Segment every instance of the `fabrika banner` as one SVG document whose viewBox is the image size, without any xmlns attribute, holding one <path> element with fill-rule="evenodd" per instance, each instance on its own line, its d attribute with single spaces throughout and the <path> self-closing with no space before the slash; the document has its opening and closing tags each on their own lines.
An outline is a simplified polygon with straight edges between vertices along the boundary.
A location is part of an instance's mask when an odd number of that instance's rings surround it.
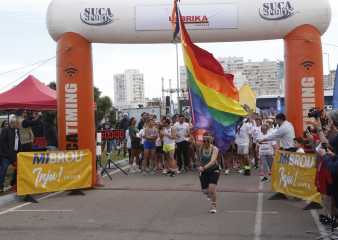
<svg viewBox="0 0 338 240">
<path fill-rule="evenodd" d="M 272 185 L 273 191 L 281 193 L 308 201 L 314 202 L 321 203 L 321 199 L 320 194 L 317 190 L 315 185 L 316 171 L 316 154 L 303 154 L 281 151 L 277 151 L 275 157 L 272 169 Z"/>
<path fill-rule="evenodd" d="M 88 150 L 81 150 L 77 151 L 62 151 L 40 152 L 23 152 L 18 154 L 17 191 L 17 195 L 23 195 L 44 193 L 87 188 L 91 187 L 92 179 L 92 153 Z"/>
</svg>

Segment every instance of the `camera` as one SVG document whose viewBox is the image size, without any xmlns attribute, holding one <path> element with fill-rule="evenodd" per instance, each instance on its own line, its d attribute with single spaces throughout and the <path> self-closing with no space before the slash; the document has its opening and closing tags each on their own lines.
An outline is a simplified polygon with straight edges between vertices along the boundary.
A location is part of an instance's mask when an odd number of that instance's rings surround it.
<svg viewBox="0 0 338 240">
<path fill-rule="evenodd" d="M 317 108 L 313 108 L 309 110 L 308 117 L 310 118 L 314 118 L 318 120 L 318 118 L 321 122 L 322 128 L 325 129 L 329 122 L 327 117 L 326 116 L 326 115 L 323 110 Z"/>
<path fill-rule="evenodd" d="M 308 117 L 311 118 L 320 119 L 322 115 L 323 112 L 324 111 L 316 108 L 313 108 L 309 110 Z"/>
</svg>

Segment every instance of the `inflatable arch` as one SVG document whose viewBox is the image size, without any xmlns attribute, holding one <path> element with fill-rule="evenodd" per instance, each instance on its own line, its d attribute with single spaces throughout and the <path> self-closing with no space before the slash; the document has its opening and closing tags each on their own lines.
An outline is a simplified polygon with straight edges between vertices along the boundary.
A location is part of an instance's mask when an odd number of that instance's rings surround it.
<svg viewBox="0 0 338 240">
<path fill-rule="evenodd" d="M 50 35 L 58 43 L 57 54 L 58 128 L 60 148 L 67 149 L 88 148 L 95 154 L 95 136 L 93 102 L 93 74 L 91 48 L 91 43 L 170 43 L 172 39 L 171 20 L 172 0 L 126 0 L 122 1 L 108 0 L 72 0 L 53 0 L 48 8 L 47 24 Z M 307 114 L 308 110 L 313 107 L 322 108 L 324 104 L 323 87 L 323 72 L 321 36 L 328 28 L 331 18 L 331 10 L 328 0 L 213 0 L 211 4 L 204 0 L 182 0 L 180 4 L 182 14 L 192 38 L 196 42 L 216 42 L 284 39 L 285 45 L 285 62 L 286 70 L 285 89 L 286 111 L 287 117 L 295 126 L 297 135 L 301 135 L 306 126 Z M 93 185 L 96 180 L 93 176 Z"/>
</svg>

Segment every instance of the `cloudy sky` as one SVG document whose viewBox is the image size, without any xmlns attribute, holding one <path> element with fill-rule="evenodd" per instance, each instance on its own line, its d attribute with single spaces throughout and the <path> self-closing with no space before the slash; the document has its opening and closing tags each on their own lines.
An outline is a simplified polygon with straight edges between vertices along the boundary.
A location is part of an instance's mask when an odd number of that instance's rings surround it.
<svg viewBox="0 0 338 240">
<path fill-rule="evenodd" d="M 22 80 L 33 68 L 32 74 L 45 83 L 55 81 L 55 58 L 40 66 L 31 64 L 54 57 L 56 45 L 47 32 L 46 23 L 46 11 L 50 0 L 1 0 L 0 6 L 0 93 L 6 90 Z M 104 95 L 109 95 L 113 100 L 113 74 L 122 72 L 126 69 L 137 68 L 145 75 L 145 97 L 161 97 L 161 77 L 176 79 L 176 57 L 175 46 L 171 44 L 146 45 L 94 44 L 93 50 L 94 62 L 94 83 L 102 90 Z M 199 44 L 204 48 L 211 52 L 217 57 L 234 56 L 243 57 L 247 60 L 261 60 L 265 59 L 276 60 L 283 60 L 283 40 L 278 40 L 270 41 L 226 43 L 219 43 Z M 328 30 L 323 37 L 323 47 L 324 71 L 328 73 L 329 67 L 334 70 L 338 63 L 338 0 L 330 0 L 332 8 L 332 22 Z M 6 72 L 23 66 L 32 65 L 18 71 L 7 73 Z M 181 66 L 184 62 L 181 55 L 179 61 Z"/>
</svg>

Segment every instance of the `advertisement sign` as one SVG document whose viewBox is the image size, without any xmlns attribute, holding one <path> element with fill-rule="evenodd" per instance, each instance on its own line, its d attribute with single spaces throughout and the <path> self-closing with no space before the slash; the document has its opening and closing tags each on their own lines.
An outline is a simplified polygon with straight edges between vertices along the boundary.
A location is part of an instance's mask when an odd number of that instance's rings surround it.
<svg viewBox="0 0 338 240">
<path fill-rule="evenodd" d="M 32 152 L 23 152 L 18 154 L 17 190 L 18 195 L 36 194 L 41 193 L 62 191 L 67 190 L 87 188 L 91 186 L 92 180 L 92 153 L 88 150 L 80 150 L 78 151 Z"/>
<path fill-rule="evenodd" d="M 238 28 L 238 10 L 237 5 L 231 4 L 197 4 L 195 5 L 184 5 L 181 10 L 183 19 L 186 24 L 187 29 L 203 30 L 208 29 L 233 29 Z M 172 30 L 172 5 L 144 5 L 142 6 L 136 6 L 136 30 L 141 31 L 149 31 Z"/>
<path fill-rule="evenodd" d="M 260 17 L 266 20 L 281 20 L 289 18 L 296 14 L 296 11 L 291 1 L 279 0 L 275 0 L 273 1 L 268 1 L 263 3 L 261 8 L 259 10 Z"/>
<path fill-rule="evenodd" d="M 103 130 L 101 133 L 101 140 L 105 141 L 110 140 L 123 140 L 125 138 L 125 134 L 124 130 L 119 129 L 115 129 L 113 130 Z"/>
<path fill-rule="evenodd" d="M 278 151 L 275 156 L 275 157 L 272 169 L 272 185 L 273 191 L 285 194 L 291 196 L 299 198 L 305 200 L 314 202 L 321 203 L 320 193 L 318 192 L 315 185 L 316 169 L 316 154 L 304 154 L 294 153 L 282 151 Z"/>
</svg>

